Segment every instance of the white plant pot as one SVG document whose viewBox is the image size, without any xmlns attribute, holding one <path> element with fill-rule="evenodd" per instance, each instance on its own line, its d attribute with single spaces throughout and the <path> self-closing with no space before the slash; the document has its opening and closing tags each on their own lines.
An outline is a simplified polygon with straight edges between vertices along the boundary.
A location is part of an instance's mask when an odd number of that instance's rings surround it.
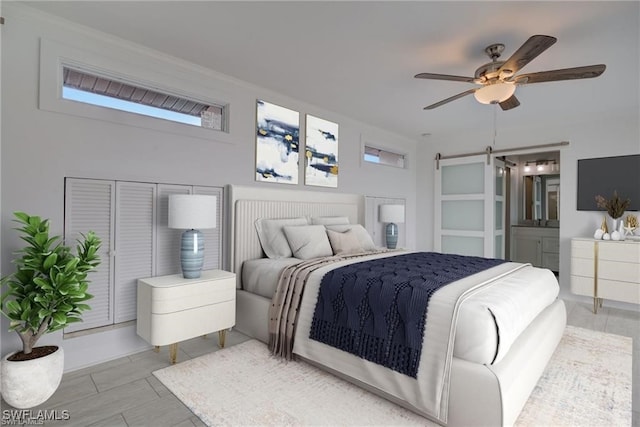
<svg viewBox="0 0 640 427">
<path fill-rule="evenodd" d="M 7 355 L 2 359 L 0 376 L 2 396 L 6 403 L 18 409 L 28 409 L 39 405 L 49 399 L 57 389 L 61 381 L 64 368 L 64 353 L 61 346 L 56 351 L 44 357 L 23 361 L 9 361 L 8 359 L 13 353 Z"/>
</svg>

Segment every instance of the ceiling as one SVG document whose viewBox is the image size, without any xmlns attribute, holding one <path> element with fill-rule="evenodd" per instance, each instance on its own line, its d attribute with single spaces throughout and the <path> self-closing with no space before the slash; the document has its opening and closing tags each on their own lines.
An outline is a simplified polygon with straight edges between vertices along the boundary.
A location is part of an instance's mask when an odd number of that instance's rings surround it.
<svg viewBox="0 0 640 427">
<path fill-rule="evenodd" d="M 460 130 L 492 129 L 494 118 L 499 126 L 519 126 L 593 116 L 638 107 L 640 96 L 640 1 L 567 2 L 456 2 L 416 1 L 298 2 L 136 1 L 47 1 L 28 3 L 47 12 L 152 48 L 285 95 L 415 139 L 426 133 L 437 135 Z M 608 66 L 603 75 L 594 79 L 543 83 L 518 87 L 516 94 L 522 105 L 505 112 L 496 106 L 480 104 L 470 95 L 430 111 L 422 110 L 425 106 L 474 87 L 471 83 L 414 79 L 413 75 L 422 72 L 472 76 L 476 68 L 489 61 L 483 49 L 491 43 L 504 43 L 506 47 L 501 59 L 506 59 L 533 34 L 545 34 L 557 37 L 558 41 L 519 72 L 525 73 L 603 63 Z"/>
</svg>

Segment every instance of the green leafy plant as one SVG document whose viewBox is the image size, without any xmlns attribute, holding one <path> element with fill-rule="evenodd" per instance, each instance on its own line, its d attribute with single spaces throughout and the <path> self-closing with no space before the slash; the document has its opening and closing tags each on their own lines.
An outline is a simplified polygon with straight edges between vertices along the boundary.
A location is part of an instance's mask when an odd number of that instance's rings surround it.
<svg viewBox="0 0 640 427">
<path fill-rule="evenodd" d="M 605 209 L 612 218 L 616 219 L 622 216 L 628 207 L 630 203 L 630 199 L 623 200 L 619 198 L 617 191 L 614 190 L 613 196 L 610 200 L 605 199 L 602 195 L 595 196 L 596 203 L 599 208 Z"/>
<path fill-rule="evenodd" d="M 72 323 L 81 321 L 81 313 L 91 308 L 84 302 L 93 297 L 87 292 L 89 283 L 86 275 L 101 263 L 97 252 L 101 244 L 100 238 L 90 231 L 78 243 L 75 254 L 60 242 L 60 236 L 49 237 L 49 221 L 36 216 L 31 216 L 23 212 L 14 212 L 16 222 L 20 223 L 21 227 L 16 229 L 21 233 L 21 239 L 29 244 L 15 254 L 21 256 L 13 261 L 17 268 L 14 273 L 1 279 L 0 284 L 7 287 L 0 300 L 0 310 L 10 321 L 9 330 L 17 332 L 23 342 L 23 354 L 30 354 L 36 342 L 42 335 L 59 330 Z"/>
</svg>

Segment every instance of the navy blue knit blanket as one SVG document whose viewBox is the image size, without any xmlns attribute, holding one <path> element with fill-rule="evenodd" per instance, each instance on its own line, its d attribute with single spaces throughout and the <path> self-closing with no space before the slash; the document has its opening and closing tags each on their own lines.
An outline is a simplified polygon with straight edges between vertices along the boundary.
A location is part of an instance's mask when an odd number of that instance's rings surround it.
<svg viewBox="0 0 640 427">
<path fill-rule="evenodd" d="M 505 262 L 504 260 L 428 252 L 419 252 L 355 263 L 332 270 L 322 278 L 309 338 L 348 352 L 406 375 L 416 378 L 422 348 L 424 327 L 430 298 L 440 288 L 455 281 Z"/>
</svg>

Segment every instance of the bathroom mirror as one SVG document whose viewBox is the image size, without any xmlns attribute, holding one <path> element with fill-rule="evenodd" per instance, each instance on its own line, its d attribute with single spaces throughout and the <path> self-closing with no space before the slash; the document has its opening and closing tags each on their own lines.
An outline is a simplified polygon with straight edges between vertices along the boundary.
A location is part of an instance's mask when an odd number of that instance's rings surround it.
<svg viewBox="0 0 640 427">
<path fill-rule="evenodd" d="M 559 221 L 560 183 L 560 175 L 530 175 L 524 176 L 523 188 L 524 196 L 523 200 L 524 204 L 524 214 L 523 219 L 530 221 Z"/>
</svg>

